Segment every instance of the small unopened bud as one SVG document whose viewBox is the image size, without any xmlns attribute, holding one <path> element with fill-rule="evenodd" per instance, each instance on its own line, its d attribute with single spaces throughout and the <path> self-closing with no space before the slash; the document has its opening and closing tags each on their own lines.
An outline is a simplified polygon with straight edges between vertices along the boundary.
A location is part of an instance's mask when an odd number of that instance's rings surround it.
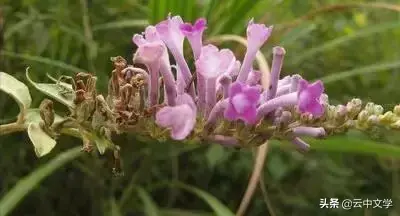
<svg viewBox="0 0 400 216">
<path fill-rule="evenodd" d="M 367 122 L 367 123 L 371 125 L 375 125 L 379 123 L 379 119 L 378 116 L 374 115 L 372 115 L 368 117 Z"/>
<path fill-rule="evenodd" d="M 398 116 L 400 116 L 400 105 L 396 105 L 393 110 L 394 113 Z"/>
<path fill-rule="evenodd" d="M 345 106 L 343 105 L 339 105 L 335 107 L 335 117 L 338 118 L 344 117 L 347 113 L 347 110 Z"/>
<path fill-rule="evenodd" d="M 329 105 L 329 98 L 327 94 L 322 94 L 320 97 L 320 102 L 324 105 Z"/>
<path fill-rule="evenodd" d="M 389 111 L 385 113 L 384 114 L 379 116 L 379 122 L 385 125 L 387 124 L 391 124 L 392 123 L 396 120 L 396 116 L 393 112 Z"/>
<path fill-rule="evenodd" d="M 365 107 L 364 110 L 365 110 L 370 114 L 374 114 L 374 112 L 375 104 L 371 102 L 368 102 Z"/>
<path fill-rule="evenodd" d="M 357 113 L 361 110 L 362 106 L 362 101 L 360 99 L 356 98 L 353 99 L 349 102 L 347 103 L 346 107 L 348 112 L 352 114 L 356 114 Z"/>
<path fill-rule="evenodd" d="M 392 128 L 396 129 L 400 129 L 400 119 L 398 120 L 394 123 L 390 125 Z"/>
<path fill-rule="evenodd" d="M 363 122 L 367 121 L 367 120 L 369 116 L 368 112 L 364 110 L 362 111 L 358 114 L 358 118 L 357 119 L 358 121 Z"/>
<path fill-rule="evenodd" d="M 374 108 L 374 113 L 375 115 L 379 115 L 383 114 L 384 108 L 380 105 L 375 105 Z"/>
</svg>

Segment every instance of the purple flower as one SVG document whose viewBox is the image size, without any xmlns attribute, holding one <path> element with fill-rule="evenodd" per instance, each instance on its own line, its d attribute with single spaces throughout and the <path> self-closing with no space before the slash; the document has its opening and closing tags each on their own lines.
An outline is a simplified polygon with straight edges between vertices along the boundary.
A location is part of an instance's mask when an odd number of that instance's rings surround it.
<svg viewBox="0 0 400 216">
<path fill-rule="evenodd" d="M 163 108 L 158 111 L 156 115 L 156 124 L 161 127 L 169 128 L 171 131 L 171 137 L 175 140 L 182 140 L 186 138 L 190 134 L 194 127 L 196 122 L 196 115 L 197 113 L 196 106 L 193 100 L 189 95 L 185 93 L 186 94 L 179 95 L 176 100 L 178 105 L 173 107 L 169 106 Z"/>
<path fill-rule="evenodd" d="M 167 101 L 168 105 L 175 105 L 176 87 L 172 72 L 170 66 L 167 49 L 164 44 L 161 40 L 154 26 L 148 26 L 144 32 L 145 38 L 139 34 L 135 34 L 131 40 L 139 47 L 134 57 L 134 62 L 139 62 L 145 64 L 150 73 L 149 92 L 150 107 L 158 103 L 158 99 L 159 83 L 158 85 L 159 71 L 162 74 L 164 81 L 167 94 Z"/>
<path fill-rule="evenodd" d="M 183 48 L 184 36 L 180 29 L 180 25 L 184 23 L 180 16 L 176 16 L 172 17 L 168 16 L 167 20 L 162 21 L 156 25 L 157 31 L 161 39 L 166 45 L 171 52 L 174 58 L 179 69 L 180 73 L 177 74 L 177 78 L 178 82 L 183 82 L 185 87 L 189 84 L 192 78 L 191 72 L 185 59 L 183 53 Z M 189 89 L 189 93 L 193 98 L 195 96 L 194 85 L 192 84 Z"/>
<path fill-rule="evenodd" d="M 191 23 L 185 23 L 180 25 L 180 29 L 183 35 L 185 35 L 188 39 L 193 51 L 194 58 L 197 60 L 199 58 L 203 44 L 202 42 L 202 38 L 204 30 L 208 27 L 206 27 L 207 21 L 203 18 L 198 18 L 193 26 Z"/>
<path fill-rule="evenodd" d="M 257 103 L 260 97 L 260 90 L 256 87 L 251 87 L 240 82 L 236 82 L 231 85 L 229 93 L 229 102 L 224 114 L 225 118 L 229 120 L 235 120 L 240 119 L 244 121 L 248 124 L 253 124 L 257 121 L 256 114 L 256 109 Z"/>
<path fill-rule="evenodd" d="M 160 58 L 164 52 L 165 51 L 165 47 L 161 40 L 159 39 L 156 31 L 155 30 L 154 26 L 148 26 L 144 34 L 145 34 L 145 38 L 140 34 L 135 34 L 132 39 L 133 43 L 135 43 L 138 47 L 138 49 L 135 55 L 134 60 L 136 61 L 147 65 L 152 64 L 156 62 L 158 63 Z"/>
<path fill-rule="evenodd" d="M 322 94 L 324 90 L 323 83 L 319 80 L 311 84 L 309 84 L 306 80 L 300 79 L 298 85 L 298 91 L 296 92 L 285 94 L 283 95 L 264 102 L 257 108 L 257 119 L 259 119 L 276 109 L 280 107 L 294 106 L 297 105 L 301 113 L 309 113 L 316 117 L 320 117 L 324 112 L 324 107 L 320 100 Z"/>
<path fill-rule="evenodd" d="M 248 23 L 247 30 L 247 48 L 246 52 L 241 69 L 240 70 L 239 75 L 237 79 L 238 81 L 245 82 L 251 69 L 253 61 L 254 61 L 257 52 L 266 41 L 269 37 L 272 31 L 272 26 L 268 27 L 267 27 L 263 24 L 255 24 L 253 19 Z"/>
<path fill-rule="evenodd" d="M 311 84 L 310 84 L 305 80 L 303 79 L 299 81 L 298 85 L 298 95 L 299 101 L 298 105 L 300 112 L 305 113 L 307 112 L 312 114 L 313 116 L 318 117 L 319 117 L 324 114 L 324 107 L 322 103 L 320 101 L 321 96 L 324 91 L 324 87 L 322 81 L 319 80 Z"/>
<path fill-rule="evenodd" d="M 196 67 L 197 73 L 200 73 L 202 77 L 204 77 L 206 84 L 206 91 L 203 93 L 199 92 L 199 107 L 203 108 L 204 100 L 206 105 L 204 106 L 207 116 L 211 109 L 215 105 L 216 101 L 216 90 L 217 78 L 227 72 L 232 67 L 234 67 L 236 60 L 231 50 L 225 49 L 220 50 L 215 46 L 210 44 L 202 48 L 201 54 L 199 58 L 196 62 Z"/>
<path fill-rule="evenodd" d="M 172 17 L 168 16 L 167 20 L 162 21 L 156 25 L 156 27 L 157 31 L 161 38 L 167 46 L 171 49 L 171 47 L 176 47 L 177 51 L 182 54 L 183 54 L 183 46 L 184 36 L 180 30 L 180 25 L 183 24 L 183 20 L 180 16 L 176 16 Z"/>
</svg>

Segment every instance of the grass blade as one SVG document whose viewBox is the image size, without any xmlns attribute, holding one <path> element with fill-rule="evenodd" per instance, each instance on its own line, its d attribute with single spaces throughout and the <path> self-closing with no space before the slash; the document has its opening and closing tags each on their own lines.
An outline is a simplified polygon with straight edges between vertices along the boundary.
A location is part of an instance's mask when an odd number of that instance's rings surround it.
<svg viewBox="0 0 400 216">
<path fill-rule="evenodd" d="M 149 23 L 147 20 L 119 20 L 121 21 L 110 22 L 93 26 L 92 29 L 93 31 L 97 31 L 113 29 L 133 28 L 136 27 L 144 27 L 150 24 Z"/>
<path fill-rule="evenodd" d="M 323 45 L 316 47 L 304 52 L 300 55 L 299 55 L 291 61 L 291 65 L 296 65 L 303 61 L 303 60 L 308 58 L 319 53 L 336 47 L 350 41 L 364 37 L 370 36 L 370 35 L 386 31 L 392 29 L 399 28 L 400 26 L 400 22 L 396 21 L 397 22 L 393 22 L 382 24 L 378 24 L 374 26 L 368 26 L 368 27 L 353 34 L 337 38 L 323 44 Z"/>
<path fill-rule="evenodd" d="M 142 188 L 137 187 L 139 188 L 137 188 L 138 195 L 142 201 L 144 205 L 144 212 L 146 216 L 160 216 L 158 207 L 154 202 L 149 193 Z"/>
<path fill-rule="evenodd" d="M 400 61 L 395 61 L 393 62 L 381 63 L 368 66 L 351 70 L 335 73 L 332 74 L 321 78 L 321 80 L 325 83 L 329 83 L 342 80 L 352 76 L 363 75 L 370 73 L 374 73 L 382 71 L 387 70 L 398 68 L 400 68 Z"/>
<path fill-rule="evenodd" d="M 78 157 L 82 154 L 81 151 L 81 147 L 76 147 L 71 149 L 60 154 L 50 161 L 37 169 L 27 176 L 18 181 L 16 185 L 0 200 L 0 216 L 5 216 L 10 213 L 25 196 L 31 191 L 45 178 L 51 174 L 56 170 L 64 165 L 70 161 Z"/>
<path fill-rule="evenodd" d="M 174 182 L 173 184 L 172 182 L 172 186 L 180 188 L 192 193 L 200 198 L 208 204 L 213 210 L 216 216 L 234 216 L 234 213 L 226 206 L 222 203 L 216 198 L 210 194 L 202 190 L 195 187 L 178 182 Z"/>
<path fill-rule="evenodd" d="M 310 150 L 333 152 L 351 153 L 358 154 L 371 155 L 375 156 L 386 157 L 400 158 L 400 147 L 394 145 L 377 142 L 365 139 L 361 139 L 357 137 L 353 137 L 344 135 L 334 136 L 324 140 L 305 139 L 311 146 Z M 271 146 L 280 146 L 284 145 L 293 147 L 293 144 L 272 140 L 270 142 Z"/>
<path fill-rule="evenodd" d="M 25 54 L 20 54 L 3 50 L 1 53 L 1 55 L 8 57 L 21 59 L 36 62 L 41 63 L 52 66 L 58 67 L 58 68 L 73 72 L 79 72 L 84 71 L 86 70 L 70 65 L 60 61 L 47 58 L 39 56 L 33 56 Z"/>
</svg>

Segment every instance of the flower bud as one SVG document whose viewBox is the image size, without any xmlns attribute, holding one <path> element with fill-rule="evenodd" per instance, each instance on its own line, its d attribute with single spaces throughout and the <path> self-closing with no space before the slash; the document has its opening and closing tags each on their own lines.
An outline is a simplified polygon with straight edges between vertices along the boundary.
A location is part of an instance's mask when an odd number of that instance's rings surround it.
<svg viewBox="0 0 400 216">
<path fill-rule="evenodd" d="M 352 114 L 356 114 L 357 113 L 361 110 L 362 102 L 360 99 L 356 98 L 353 99 L 349 102 L 348 102 L 346 106 L 348 113 Z"/>
<path fill-rule="evenodd" d="M 375 105 L 374 108 L 374 113 L 375 115 L 379 115 L 383 114 L 384 108 L 380 105 Z"/>
<path fill-rule="evenodd" d="M 329 98 L 327 94 L 322 94 L 320 97 L 320 102 L 325 105 L 329 105 Z"/>
<path fill-rule="evenodd" d="M 375 104 L 371 102 L 368 102 L 365 107 L 364 110 L 368 112 L 368 114 L 374 114 L 374 112 Z"/>
<path fill-rule="evenodd" d="M 375 125 L 379 123 L 379 119 L 377 115 L 372 115 L 368 117 L 367 122 L 369 125 Z"/>
<path fill-rule="evenodd" d="M 335 107 L 335 118 L 340 118 L 344 117 L 347 113 L 347 110 L 345 106 L 343 105 L 339 105 Z"/>
<path fill-rule="evenodd" d="M 389 111 L 384 114 L 379 116 L 379 122 L 383 124 L 384 125 L 390 124 L 394 122 L 396 118 L 396 116 L 393 112 Z"/>
<path fill-rule="evenodd" d="M 393 122 L 390 126 L 395 129 L 400 129 L 400 119 L 398 120 L 394 123 Z"/>
<path fill-rule="evenodd" d="M 400 105 L 396 105 L 393 110 L 394 113 L 398 116 L 400 116 Z"/>
<path fill-rule="evenodd" d="M 358 118 L 356 119 L 360 122 L 364 122 L 367 121 L 367 120 L 369 116 L 368 112 L 365 110 L 361 111 L 358 115 Z"/>
</svg>

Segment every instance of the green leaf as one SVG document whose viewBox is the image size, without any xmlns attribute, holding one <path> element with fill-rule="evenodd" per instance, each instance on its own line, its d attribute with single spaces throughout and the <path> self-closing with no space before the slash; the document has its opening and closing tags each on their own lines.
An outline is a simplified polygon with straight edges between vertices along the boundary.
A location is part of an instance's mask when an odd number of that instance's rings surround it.
<svg viewBox="0 0 400 216">
<path fill-rule="evenodd" d="M 220 145 L 211 145 L 208 149 L 206 154 L 206 158 L 209 166 L 210 168 L 214 168 L 223 158 L 225 155 L 226 149 Z"/>
<path fill-rule="evenodd" d="M 146 216 L 158 216 L 160 215 L 158 207 L 151 197 L 149 193 L 142 188 L 138 187 L 137 190 L 139 198 L 141 199 L 144 205 L 144 212 Z"/>
<path fill-rule="evenodd" d="M 71 108 L 75 106 L 73 101 L 75 96 L 71 85 L 67 84 L 60 84 L 62 85 L 43 83 L 37 83 L 32 80 L 29 75 L 29 68 L 27 68 L 26 71 L 26 76 L 29 82 L 38 90 L 50 97 L 67 106 Z M 64 91 L 69 93 L 64 94 L 62 93 Z"/>
<path fill-rule="evenodd" d="M 96 25 L 95 24 L 92 28 L 93 31 L 105 30 L 114 29 L 130 28 L 135 27 L 144 27 L 150 24 L 149 23 L 147 20 L 121 20 L 119 21 L 112 22 Z"/>
<path fill-rule="evenodd" d="M 359 137 L 355 137 L 343 135 L 338 136 L 333 136 L 323 140 L 309 139 L 303 139 L 311 145 L 311 150 L 322 151 L 334 152 L 351 153 L 359 154 L 372 155 L 384 157 L 389 157 L 400 158 L 400 147 L 398 146 L 373 141 L 365 139 L 360 139 Z M 295 147 L 290 143 L 273 140 L 270 142 L 272 146 L 282 146 Z"/>
<path fill-rule="evenodd" d="M 382 71 L 387 70 L 398 68 L 400 68 L 400 61 L 396 61 L 392 62 L 388 62 L 371 65 L 364 67 L 346 71 L 341 72 L 333 73 L 330 75 L 321 78 L 321 79 L 325 84 L 333 82 L 342 80 L 352 76 L 363 75 L 370 73 L 374 73 Z"/>
<path fill-rule="evenodd" d="M 21 114 L 23 112 L 30 107 L 32 100 L 29 91 L 28 87 L 23 83 L 18 80 L 12 76 L 4 72 L 0 72 L 0 90 L 3 91 L 8 94 L 15 99 L 19 106 Z"/>
<path fill-rule="evenodd" d="M 210 213 L 194 211 L 190 211 L 181 209 L 161 209 L 160 211 L 160 215 L 163 216 L 214 216 L 214 214 Z"/>
<path fill-rule="evenodd" d="M 194 194 L 200 198 L 204 201 L 213 209 L 214 213 L 218 216 L 233 216 L 235 215 L 228 207 L 223 204 L 216 198 L 210 194 L 202 190 L 192 186 L 177 182 L 176 182 L 171 185 L 177 187 L 178 187 L 188 191 Z"/>
<path fill-rule="evenodd" d="M 5 56 L 8 57 L 16 58 L 26 60 L 42 63 L 50 66 L 54 66 L 68 71 L 76 72 L 80 72 L 85 71 L 85 70 L 76 67 L 65 63 L 63 62 L 39 56 L 33 56 L 25 54 L 20 54 L 3 50 L 2 51 L 0 54 Z"/>
<path fill-rule="evenodd" d="M 9 214 L 25 196 L 29 194 L 42 180 L 51 174 L 56 170 L 64 165 L 70 161 L 76 158 L 82 154 L 80 147 L 76 147 L 64 152 L 60 154 L 50 161 L 40 167 L 31 173 L 27 176 L 19 180 L 13 188 L 6 194 L 1 198 L 0 203 L 0 216 L 5 216 Z"/>
<path fill-rule="evenodd" d="M 108 148 L 110 148 L 111 145 L 110 145 L 109 141 L 103 138 L 100 138 L 96 136 L 93 136 L 94 138 L 95 143 L 98 150 L 101 155 L 103 155 Z"/>
<path fill-rule="evenodd" d="M 109 214 L 107 215 L 112 216 L 122 216 L 121 210 L 118 206 L 115 199 L 113 198 L 111 198 L 110 201 L 110 207 Z"/>
<path fill-rule="evenodd" d="M 37 156 L 37 157 L 41 157 L 47 154 L 54 148 L 56 144 L 56 140 L 52 138 L 40 127 L 39 123 L 29 123 L 27 131 L 28 131 L 28 135 L 34 147 L 35 152 Z"/>
<path fill-rule="evenodd" d="M 382 24 L 383 23 L 373 26 L 369 26 L 364 29 L 352 34 L 341 37 L 336 38 L 321 45 L 314 48 L 312 48 L 303 52 L 291 61 L 291 64 L 295 65 L 301 62 L 305 59 L 311 56 L 315 55 L 319 53 L 336 47 L 350 41 L 364 37 L 370 36 L 370 35 L 385 31 L 392 29 L 395 29 L 400 27 L 400 22 L 397 21 L 395 22 L 386 23 Z"/>
</svg>

